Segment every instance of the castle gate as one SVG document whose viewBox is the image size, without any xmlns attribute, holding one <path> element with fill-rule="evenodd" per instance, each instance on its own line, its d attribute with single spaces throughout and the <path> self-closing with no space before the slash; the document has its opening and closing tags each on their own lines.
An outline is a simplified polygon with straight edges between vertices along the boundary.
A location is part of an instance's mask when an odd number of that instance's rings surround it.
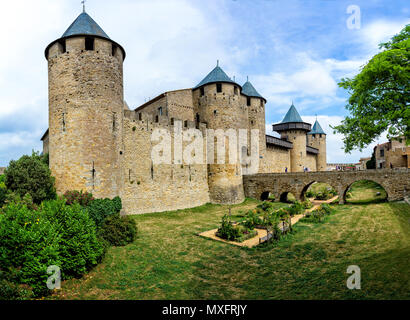
<svg viewBox="0 0 410 320">
<path fill-rule="evenodd" d="M 261 199 L 262 194 L 269 192 L 275 196 L 277 202 L 283 193 L 289 192 L 293 194 L 297 200 L 304 201 L 304 194 L 310 185 L 315 182 L 319 182 L 326 183 L 333 187 L 338 193 L 340 205 L 345 203 L 345 199 L 346 193 L 352 183 L 361 180 L 368 180 L 373 181 L 381 185 L 387 193 L 389 201 L 401 200 L 405 197 L 410 196 L 410 169 L 402 168 L 395 169 L 370 170 L 358 171 L 347 171 L 309 172 L 287 173 L 265 173 L 243 176 L 244 189 L 246 197 Z"/>
</svg>

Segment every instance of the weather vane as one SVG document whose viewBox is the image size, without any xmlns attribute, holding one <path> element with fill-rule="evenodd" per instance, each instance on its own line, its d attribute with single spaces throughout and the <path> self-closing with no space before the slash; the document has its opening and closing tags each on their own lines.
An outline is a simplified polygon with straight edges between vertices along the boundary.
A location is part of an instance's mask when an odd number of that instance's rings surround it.
<svg viewBox="0 0 410 320">
<path fill-rule="evenodd" d="M 85 4 L 86 0 L 82 0 L 81 2 L 83 6 L 83 12 L 85 12 Z"/>
</svg>

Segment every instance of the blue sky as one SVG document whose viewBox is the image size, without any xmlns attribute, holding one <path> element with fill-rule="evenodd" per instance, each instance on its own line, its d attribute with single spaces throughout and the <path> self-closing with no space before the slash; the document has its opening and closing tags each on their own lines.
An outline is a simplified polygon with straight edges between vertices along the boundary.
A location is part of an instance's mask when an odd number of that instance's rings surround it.
<svg viewBox="0 0 410 320">
<path fill-rule="evenodd" d="M 217 58 L 227 74 L 243 85 L 248 74 L 256 89 L 269 100 L 266 107 L 267 132 L 271 123 L 281 121 L 292 101 L 305 121 L 313 122 L 316 114 L 323 128 L 328 134 L 328 162 L 357 162 L 359 157 L 370 155 L 371 149 L 344 154 L 340 136 L 333 134 L 329 126 L 339 123 L 346 114 L 344 107 L 348 94 L 336 84 L 343 77 L 353 76 L 378 50 L 378 43 L 387 40 L 410 22 L 410 7 L 408 1 L 276 0 L 209 0 L 205 1 L 173 0 L 118 0 L 114 1 L 88 0 L 86 5 L 87 11 L 111 38 L 123 45 L 127 53 L 124 69 L 125 100 L 134 108 L 164 91 L 193 87 L 215 66 Z M 9 161 L 34 150 L 41 150 L 40 138 L 47 127 L 48 118 L 47 93 L 47 63 L 44 57 L 44 48 L 54 39 L 59 38 L 81 11 L 81 1 L 66 0 L 2 1 L 0 13 L 0 35 L 3 43 L 0 52 L 0 166 L 6 166 Z M 354 4 L 361 9 L 360 29 L 348 29 L 346 22 L 350 15 L 346 11 L 348 6 Z M 384 135 L 374 143 L 385 141 Z"/>
</svg>

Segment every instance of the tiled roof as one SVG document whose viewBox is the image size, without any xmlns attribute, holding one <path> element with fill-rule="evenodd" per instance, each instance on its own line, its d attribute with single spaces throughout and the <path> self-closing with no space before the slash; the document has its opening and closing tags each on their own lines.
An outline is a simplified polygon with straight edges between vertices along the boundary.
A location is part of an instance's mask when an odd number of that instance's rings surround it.
<svg viewBox="0 0 410 320">
<path fill-rule="evenodd" d="M 325 134 L 325 133 L 317 120 L 316 120 L 312 129 L 308 134 Z"/>
<path fill-rule="evenodd" d="M 261 98 L 267 100 L 260 95 L 249 81 L 247 81 L 242 87 L 242 94 L 243 94 L 249 97 L 254 97 Z"/>
<path fill-rule="evenodd" d="M 303 121 L 295 107 L 292 102 L 292 104 L 290 108 L 284 118 L 282 122 L 282 123 L 297 122 L 303 122 Z"/>
<path fill-rule="evenodd" d="M 193 89 L 196 89 L 202 86 L 210 83 L 223 82 L 227 83 L 238 84 L 237 83 L 230 79 L 224 71 L 218 66 L 216 66 L 197 86 Z"/>
<path fill-rule="evenodd" d="M 69 27 L 65 32 L 62 37 L 67 37 L 75 35 L 92 35 L 110 39 L 106 33 L 102 29 L 86 12 L 82 12 L 76 19 Z"/>
</svg>

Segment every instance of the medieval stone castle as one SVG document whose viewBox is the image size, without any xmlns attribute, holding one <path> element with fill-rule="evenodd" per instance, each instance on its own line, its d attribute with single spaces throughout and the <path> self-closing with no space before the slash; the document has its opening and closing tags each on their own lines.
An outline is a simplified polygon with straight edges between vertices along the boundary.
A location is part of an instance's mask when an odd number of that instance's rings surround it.
<svg viewBox="0 0 410 320">
<path fill-rule="evenodd" d="M 61 37 L 48 45 L 45 54 L 48 64 L 49 86 L 49 128 L 42 138 L 44 151 L 49 153 L 51 171 L 55 178 L 57 191 L 63 193 L 68 190 L 82 190 L 92 192 L 95 197 L 108 197 L 121 196 L 125 213 L 132 214 L 171 210 L 197 206 L 208 202 L 219 203 L 238 203 L 244 200 L 242 164 L 187 164 L 183 162 L 170 164 L 154 164 L 150 155 L 154 145 L 151 139 L 151 132 L 157 128 L 167 129 L 173 134 L 178 123 L 182 131 L 195 127 L 205 133 L 206 129 L 259 129 L 259 173 L 283 172 L 326 171 L 326 136 L 317 120 L 312 129 L 311 124 L 303 122 L 293 104 L 281 123 L 273 125 L 273 130 L 280 134 L 280 138 L 265 135 L 265 100 L 248 81 L 242 86 L 230 79 L 220 67 L 216 66 L 199 84 L 192 88 L 166 92 L 132 110 L 125 104 L 123 93 L 123 62 L 125 58 L 125 49 L 110 38 L 87 13 L 82 12 Z M 173 142 L 171 147 L 173 153 L 177 152 Z"/>
</svg>

